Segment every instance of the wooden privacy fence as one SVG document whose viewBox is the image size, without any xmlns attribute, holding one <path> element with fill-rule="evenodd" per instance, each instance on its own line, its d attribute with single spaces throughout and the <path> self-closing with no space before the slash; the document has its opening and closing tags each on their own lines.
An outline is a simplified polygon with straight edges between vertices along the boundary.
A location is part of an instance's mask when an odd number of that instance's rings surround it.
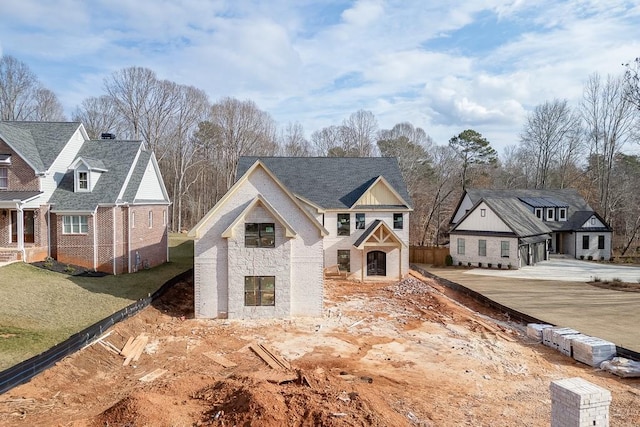
<svg viewBox="0 0 640 427">
<path fill-rule="evenodd" d="M 409 258 L 411 263 L 420 264 L 430 264 L 436 266 L 444 266 L 446 256 L 449 255 L 449 248 L 445 247 L 417 246 L 410 246 Z"/>
</svg>

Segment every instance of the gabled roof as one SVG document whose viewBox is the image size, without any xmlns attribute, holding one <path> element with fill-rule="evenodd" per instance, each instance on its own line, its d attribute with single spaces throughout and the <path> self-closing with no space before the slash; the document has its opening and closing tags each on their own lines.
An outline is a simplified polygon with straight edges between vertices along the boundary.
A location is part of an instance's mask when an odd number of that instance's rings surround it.
<svg viewBox="0 0 640 427">
<path fill-rule="evenodd" d="M 105 165 L 103 161 L 99 159 L 88 158 L 78 157 L 72 164 L 68 169 L 74 169 L 78 167 L 80 163 L 82 163 L 87 166 L 88 169 L 94 171 L 106 172 L 107 170 Z"/>
<path fill-rule="evenodd" d="M 53 206 L 53 211 L 84 211 L 91 212 L 95 210 L 99 204 L 114 204 L 118 202 L 133 202 L 133 200 L 118 200 L 118 196 L 121 192 L 131 169 L 138 165 L 133 162 L 140 162 L 142 156 L 138 156 L 138 152 L 142 150 L 145 145 L 140 141 L 104 140 L 86 141 L 80 150 L 74 162 L 81 158 L 100 159 L 108 172 L 102 173 L 91 192 L 74 192 L 74 176 L 73 171 L 67 171 L 60 184 L 51 197 L 50 202 Z"/>
<path fill-rule="evenodd" d="M 49 168 L 76 131 L 81 127 L 83 135 L 87 139 L 83 126 L 77 122 L 35 122 L 1 121 L 0 126 L 0 138 L 22 157 L 36 173 L 44 172 Z"/>
<path fill-rule="evenodd" d="M 238 223 L 244 221 L 245 216 L 253 210 L 255 206 L 260 205 L 264 207 L 285 229 L 285 237 L 291 238 L 296 237 L 297 233 L 278 211 L 266 201 L 262 195 L 259 195 L 253 199 L 235 220 L 225 230 L 222 234 L 222 238 L 229 238 L 233 236 L 233 230 Z"/>
<path fill-rule="evenodd" d="M 329 233 L 309 212 L 301 203 L 298 199 L 278 178 L 261 160 L 257 160 L 247 169 L 245 169 L 244 173 L 225 194 L 203 218 L 189 231 L 188 235 L 191 237 L 199 238 L 201 229 L 207 224 L 216 213 L 249 178 L 249 177 L 256 169 L 261 168 L 291 200 L 318 230 L 321 236 L 327 236 Z"/>
<path fill-rule="evenodd" d="M 43 193 L 39 191 L 0 191 L 0 202 L 25 202 L 30 200 Z"/>
<path fill-rule="evenodd" d="M 508 198 L 482 198 L 476 202 L 472 208 L 467 212 L 453 228 L 451 232 L 455 232 L 470 214 L 471 215 L 483 202 L 494 212 L 517 237 L 526 237 L 544 234 L 551 233 L 551 229 L 543 222 L 541 221 L 527 209 L 523 205 L 518 199 Z M 467 230 L 460 230 L 461 233 Z"/>
<path fill-rule="evenodd" d="M 351 209 L 367 190 L 382 176 L 392 190 L 400 197 L 403 202 L 402 208 L 411 208 L 411 200 L 404 182 L 396 159 L 389 157 L 368 157 L 364 158 L 344 157 L 241 157 L 238 164 L 237 177 L 241 177 L 258 159 L 294 194 L 324 209 Z"/>
<path fill-rule="evenodd" d="M 393 241 L 394 241 L 397 246 L 406 246 L 402 239 L 389 227 L 382 220 L 378 219 L 371 223 L 363 233 L 352 245 L 358 249 L 363 249 L 366 242 L 371 238 L 376 239 L 380 236 L 376 236 L 376 232 L 382 235 L 385 235 Z M 378 241 L 378 243 L 385 243 L 381 241 Z"/>
<path fill-rule="evenodd" d="M 607 224 L 605 220 L 596 212 L 590 211 L 579 211 L 571 218 L 574 225 L 575 231 L 612 231 L 611 227 Z M 583 227 L 584 225 L 593 215 L 606 227 Z"/>
</svg>

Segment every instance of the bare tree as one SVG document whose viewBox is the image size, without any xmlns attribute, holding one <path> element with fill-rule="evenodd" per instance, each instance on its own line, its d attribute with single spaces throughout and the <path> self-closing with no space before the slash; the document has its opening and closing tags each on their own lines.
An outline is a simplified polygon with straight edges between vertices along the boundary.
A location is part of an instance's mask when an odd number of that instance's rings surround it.
<svg viewBox="0 0 640 427">
<path fill-rule="evenodd" d="M 630 138 L 636 111 L 625 95 L 624 79 L 608 76 L 604 82 L 598 74 L 592 74 L 586 84 L 581 107 L 582 115 L 585 125 L 585 133 L 590 152 L 590 171 L 597 188 L 597 201 L 602 215 L 608 222 L 611 212 L 611 206 L 612 173 L 615 157 Z"/>
<path fill-rule="evenodd" d="M 96 97 L 91 97 L 83 100 L 81 105 L 73 112 L 72 120 L 82 122 L 90 138 L 94 139 L 98 139 L 102 133 L 106 132 L 111 133 L 115 133 L 117 136 L 124 132 L 121 128 L 121 121 L 115 103 L 111 97 L 106 95 Z"/>
<path fill-rule="evenodd" d="M 553 170 L 559 170 L 561 175 L 560 184 L 561 189 L 565 184 L 562 168 L 568 166 L 576 156 L 579 143 L 580 125 L 580 116 L 572 111 L 566 100 L 554 100 L 535 107 L 534 111 L 529 114 L 521 136 L 521 148 L 523 152 L 530 154 L 528 157 L 535 160 L 535 166 L 534 187 L 542 189 L 549 187 Z"/>
<path fill-rule="evenodd" d="M 328 156 L 334 150 L 342 145 L 341 138 L 341 127 L 333 125 L 333 126 L 326 127 L 318 131 L 314 131 L 311 136 L 311 141 L 317 156 Z"/>
<path fill-rule="evenodd" d="M 225 98 L 214 104 L 211 110 L 210 121 L 215 129 L 214 138 L 215 149 L 217 157 L 215 165 L 223 170 L 226 184 L 226 188 L 230 188 L 235 179 L 239 157 L 243 155 L 272 155 L 276 153 L 277 149 L 275 130 L 275 123 L 269 114 L 259 109 L 253 101 L 242 101 L 232 98 Z"/>
<path fill-rule="evenodd" d="M 375 155 L 375 148 L 374 143 L 378 126 L 376 118 L 371 111 L 358 110 L 350 115 L 348 119 L 343 122 L 341 140 L 342 138 L 342 147 L 345 153 L 353 153 L 358 157 L 366 157 Z"/>
<path fill-rule="evenodd" d="M 0 120 L 65 120 L 62 106 L 53 92 L 43 87 L 36 76 L 25 63 L 9 55 L 5 55 L 0 58 Z"/>
<path fill-rule="evenodd" d="M 312 155 L 312 149 L 310 143 L 304 136 L 304 130 L 302 125 L 298 122 L 293 123 L 289 122 L 286 127 L 281 133 L 279 138 L 280 154 L 284 156 L 301 157 L 307 157 Z"/>
</svg>

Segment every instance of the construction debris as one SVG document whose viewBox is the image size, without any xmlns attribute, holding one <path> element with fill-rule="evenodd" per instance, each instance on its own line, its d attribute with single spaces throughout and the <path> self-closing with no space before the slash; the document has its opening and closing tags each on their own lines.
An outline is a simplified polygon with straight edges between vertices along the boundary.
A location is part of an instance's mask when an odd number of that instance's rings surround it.
<svg viewBox="0 0 640 427">
<path fill-rule="evenodd" d="M 158 368 L 150 373 L 140 378 L 141 383 L 142 382 L 150 382 L 158 378 L 163 375 L 167 372 L 167 370 Z"/>
<path fill-rule="evenodd" d="M 248 347 L 255 353 L 266 363 L 273 369 L 280 370 L 290 370 L 291 366 L 289 362 L 284 359 L 280 356 L 274 351 L 268 347 L 262 344 L 252 344 Z"/>
<path fill-rule="evenodd" d="M 125 357 L 125 362 L 124 360 L 123 366 L 128 366 L 131 361 L 137 361 L 141 355 L 144 349 L 148 342 L 149 338 L 148 336 L 141 334 L 134 339 L 130 337 L 124 347 L 120 350 L 120 354 Z"/>
<path fill-rule="evenodd" d="M 533 323 L 529 323 L 527 326 L 526 335 L 530 338 L 537 340 L 538 342 L 542 342 L 543 338 L 543 330 L 554 326 L 549 324 Z"/>
<path fill-rule="evenodd" d="M 594 367 L 599 367 L 604 361 L 609 360 L 616 356 L 617 350 L 614 343 L 598 338 L 586 336 L 573 338 L 572 344 L 573 358 L 578 361 Z"/>
<path fill-rule="evenodd" d="M 621 357 L 615 357 L 608 361 L 603 361 L 600 366 L 601 369 L 612 373 L 620 377 L 625 378 L 640 377 L 640 362 L 631 360 Z"/>
<path fill-rule="evenodd" d="M 224 367 L 225 368 L 232 368 L 237 366 L 237 364 L 227 359 L 221 355 L 217 353 L 213 352 L 206 352 L 202 354 L 204 355 L 218 364 Z"/>
</svg>

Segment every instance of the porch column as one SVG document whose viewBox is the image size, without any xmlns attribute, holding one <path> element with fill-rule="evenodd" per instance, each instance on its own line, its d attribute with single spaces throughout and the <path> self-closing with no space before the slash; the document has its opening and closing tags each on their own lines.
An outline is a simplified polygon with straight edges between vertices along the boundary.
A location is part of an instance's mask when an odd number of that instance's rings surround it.
<svg viewBox="0 0 640 427">
<path fill-rule="evenodd" d="M 402 272 L 403 259 L 402 258 L 402 245 L 400 245 L 399 248 L 399 280 L 402 280 L 403 277 Z"/>
<path fill-rule="evenodd" d="M 364 280 L 364 276 L 365 260 L 365 249 L 363 248 L 361 252 L 362 253 L 361 258 L 361 281 L 363 284 Z"/>
<path fill-rule="evenodd" d="M 26 262 L 25 256 L 24 245 L 24 214 L 21 205 L 17 203 L 16 206 L 16 214 L 17 226 L 16 230 L 17 236 L 17 248 L 22 251 L 23 257 L 23 262 Z"/>
</svg>

